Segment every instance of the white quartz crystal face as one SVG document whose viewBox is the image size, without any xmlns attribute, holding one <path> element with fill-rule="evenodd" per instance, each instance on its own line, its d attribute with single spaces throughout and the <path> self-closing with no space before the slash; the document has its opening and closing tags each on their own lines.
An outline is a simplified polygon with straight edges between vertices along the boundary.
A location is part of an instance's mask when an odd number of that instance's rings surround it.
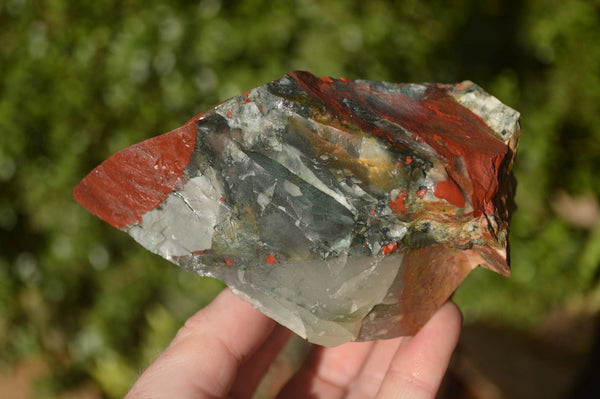
<svg viewBox="0 0 600 399">
<path fill-rule="evenodd" d="M 266 266 L 259 268 L 216 269 L 213 275 L 227 282 L 236 292 L 266 314 L 310 341 L 322 345 L 331 346 L 358 339 L 363 320 L 376 304 L 385 303 L 390 287 L 395 280 L 402 263 L 402 254 L 383 257 L 336 257 L 326 261 L 317 260 L 312 262 L 285 263 Z"/>
<path fill-rule="evenodd" d="M 174 257 L 183 256 L 198 250 L 211 248 L 214 229 L 221 214 L 221 194 L 206 175 L 191 178 L 181 190 L 175 192 L 159 207 L 145 214 L 141 223 L 128 227 L 128 233 L 140 244 L 165 258 L 170 260 Z"/>
</svg>

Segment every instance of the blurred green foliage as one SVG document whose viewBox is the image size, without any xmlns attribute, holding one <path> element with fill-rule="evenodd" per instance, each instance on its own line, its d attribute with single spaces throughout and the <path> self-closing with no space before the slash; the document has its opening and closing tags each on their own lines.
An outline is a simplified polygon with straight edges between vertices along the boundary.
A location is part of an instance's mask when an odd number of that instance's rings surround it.
<svg viewBox="0 0 600 399">
<path fill-rule="evenodd" d="M 585 228 L 558 216 L 550 207 L 556 194 L 563 191 L 572 196 L 591 194 L 597 203 L 600 193 L 600 9 L 599 1 L 525 0 L 390 1 L 376 0 L 217 1 L 105 0 L 87 1 L 0 0 L 0 352 L 5 366 L 31 356 L 42 356 L 52 367 L 53 376 L 43 390 L 48 396 L 92 380 L 107 397 L 121 397 L 142 367 L 162 349 L 186 317 L 205 304 L 223 287 L 218 281 L 192 277 L 139 247 L 129 237 L 97 220 L 72 200 L 71 189 L 84 175 L 112 153 L 151 136 L 171 130 L 209 106 L 296 69 L 309 70 L 317 75 L 403 82 L 472 80 L 522 113 L 523 134 L 516 167 L 519 211 L 514 215 L 512 235 L 513 279 L 505 279 L 483 269 L 473 273 L 455 296 L 469 322 L 485 320 L 526 328 L 540 322 L 554 309 L 598 297 L 598 269 L 600 262 L 600 223 Z M 586 305 L 592 313 L 600 310 L 600 299 Z"/>
</svg>

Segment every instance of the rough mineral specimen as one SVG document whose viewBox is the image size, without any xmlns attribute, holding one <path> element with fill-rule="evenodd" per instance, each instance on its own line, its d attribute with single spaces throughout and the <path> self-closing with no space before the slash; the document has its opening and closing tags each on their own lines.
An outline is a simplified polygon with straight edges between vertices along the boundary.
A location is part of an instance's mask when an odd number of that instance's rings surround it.
<svg viewBox="0 0 600 399">
<path fill-rule="evenodd" d="M 223 280 L 241 297 L 269 316 L 316 344 L 331 346 L 349 341 L 381 339 L 414 334 L 450 295 L 473 268 L 483 266 L 508 276 L 508 229 L 514 184 L 510 174 L 519 136 L 519 114 L 469 81 L 454 85 L 432 84 L 399 84 L 360 80 L 318 78 L 306 72 L 292 72 L 280 79 L 244 93 L 200 114 L 178 129 L 120 151 L 92 171 L 73 191 L 76 199 L 98 217 L 127 232 L 143 246 L 190 271 Z"/>
</svg>

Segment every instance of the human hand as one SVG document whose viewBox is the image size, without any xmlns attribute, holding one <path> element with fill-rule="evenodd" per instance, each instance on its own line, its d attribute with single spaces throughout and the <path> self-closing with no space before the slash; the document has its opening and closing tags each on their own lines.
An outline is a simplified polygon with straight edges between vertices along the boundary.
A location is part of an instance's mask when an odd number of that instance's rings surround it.
<svg viewBox="0 0 600 399">
<path fill-rule="evenodd" d="M 290 332 L 253 308 L 226 288 L 211 304 L 188 319 L 169 346 L 148 368 L 137 381 L 125 399 L 168 398 L 188 399 L 199 398 L 250 398 L 267 369 L 287 340 Z M 314 347 L 303 365 L 282 390 L 278 397 L 287 398 L 434 398 L 459 337 L 462 319 L 459 310 L 452 302 L 447 302 L 414 337 L 405 337 L 388 340 L 345 344 L 334 348 Z"/>
</svg>

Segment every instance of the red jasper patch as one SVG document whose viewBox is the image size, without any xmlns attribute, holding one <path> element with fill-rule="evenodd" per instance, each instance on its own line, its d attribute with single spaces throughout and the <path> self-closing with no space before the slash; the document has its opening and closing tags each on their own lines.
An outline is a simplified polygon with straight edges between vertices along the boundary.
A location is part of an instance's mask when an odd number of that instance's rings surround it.
<svg viewBox="0 0 600 399">
<path fill-rule="evenodd" d="M 437 197 L 445 200 L 451 204 L 464 209 L 466 202 L 464 195 L 456 183 L 453 180 L 449 179 L 448 180 L 442 181 L 436 184 L 434 188 L 434 195 Z"/>
<path fill-rule="evenodd" d="M 266 262 L 271 265 L 280 263 L 277 260 L 274 255 L 270 254 L 269 254 L 267 255 L 266 256 Z"/>
<path fill-rule="evenodd" d="M 398 248 L 398 244 L 397 242 L 393 242 L 386 245 L 382 248 L 382 252 L 385 256 L 386 255 L 397 250 Z"/>
<path fill-rule="evenodd" d="M 406 191 L 402 190 L 399 194 L 396 200 L 389 200 L 388 205 L 393 212 L 403 215 L 407 213 L 407 209 L 406 206 L 405 201 L 407 197 L 408 196 Z"/>
<path fill-rule="evenodd" d="M 196 131 L 195 123 L 201 115 L 198 115 L 181 127 L 168 133 L 149 139 L 122 150 L 110 157 L 88 174 L 73 190 L 73 197 L 92 213 L 116 228 L 120 228 L 140 222 L 144 214 L 160 205 L 175 188 L 181 179 L 183 171 L 189 162 L 195 145 Z"/>
</svg>

